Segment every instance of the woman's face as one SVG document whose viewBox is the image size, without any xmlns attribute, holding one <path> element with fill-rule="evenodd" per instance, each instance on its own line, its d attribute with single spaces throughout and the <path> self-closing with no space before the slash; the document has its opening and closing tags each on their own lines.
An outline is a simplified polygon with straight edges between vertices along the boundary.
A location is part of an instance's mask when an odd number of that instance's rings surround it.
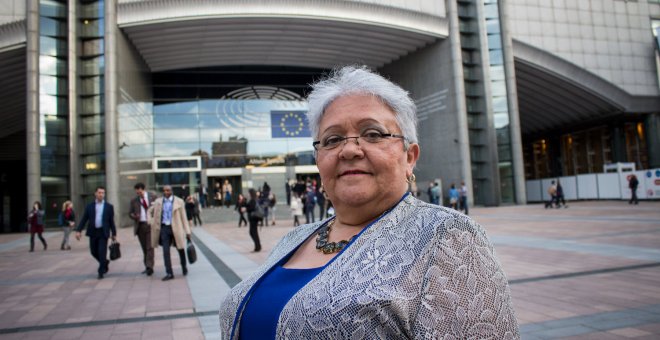
<svg viewBox="0 0 660 340">
<path fill-rule="evenodd" d="M 360 138 L 357 146 L 355 139 L 350 139 L 331 150 L 325 150 L 319 147 L 317 154 L 317 164 L 325 188 L 334 204 L 346 204 L 354 207 L 372 202 L 394 203 L 404 194 L 408 186 L 406 180 L 411 174 L 419 153 L 418 144 L 411 144 L 408 150 L 404 152 L 404 141 L 400 138 L 387 138 L 376 144 L 370 144 Z M 385 134 L 401 134 L 394 112 L 375 97 L 366 95 L 351 95 L 338 98 L 328 106 L 320 122 L 318 140 L 323 141 L 329 136 L 359 136 L 367 132 L 375 131 Z"/>
</svg>

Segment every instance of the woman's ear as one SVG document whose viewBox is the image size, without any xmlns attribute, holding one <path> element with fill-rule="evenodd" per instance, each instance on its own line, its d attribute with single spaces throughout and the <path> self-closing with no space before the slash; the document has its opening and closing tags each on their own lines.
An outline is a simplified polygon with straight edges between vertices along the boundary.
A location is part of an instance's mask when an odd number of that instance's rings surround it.
<svg viewBox="0 0 660 340">
<path fill-rule="evenodd" d="M 408 148 L 407 153 L 407 160 L 408 168 L 406 174 L 408 178 L 413 172 L 415 166 L 420 154 L 420 149 L 419 144 L 415 143 L 411 143 Z"/>
</svg>

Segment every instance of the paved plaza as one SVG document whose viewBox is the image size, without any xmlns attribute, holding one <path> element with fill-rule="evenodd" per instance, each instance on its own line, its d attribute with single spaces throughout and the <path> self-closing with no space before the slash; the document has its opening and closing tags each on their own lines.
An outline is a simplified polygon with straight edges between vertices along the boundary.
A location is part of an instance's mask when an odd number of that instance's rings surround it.
<svg viewBox="0 0 660 340">
<path fill-rule="evenodd" d="M 172 253 L 175 279 L 163 283 L 162 251 L 157 249 L 155 274 L 151 277 L 142 276 L 142 257 L 137 239 L 132 236 L 132 228 L 121 228 L 118 236 L 122 249 L 122 258 L 110 264 L 110 271 L 103 280 L 96 280 L 96 265 L 89 253 L 87 239 L 78 242 L 72 237 L 72 251 L 60 251 L 61 232 L 54 229 L 45 234 L 49 247 L 45 252 L 37 241 L 34 253 L 28 253 L 29 241 L 27 234 L 0 234 L 0 339 L 219 339 L 217 312 L 220 301 L 230 288 L 253 271 L 266 257 L 279 238 L 293 227 L 286 206 L 278 206 L 276 225 L 260 228 L 263 252 L 251 253 L 253 246 L 246 227 L 237 228 L 237 215 L 233 209 L 207 209 L 203 211 L 204 226 L 193 229 L 198 251 L 198 261 L 189 267 L 189 274 L 182 277 L 177 254 Z M 492 240 L 510 282 L 514 305 L 524 339 L 660 339 L 660 202 L 643 202 L 635 207 L 621 201 L 569 202 L 569 209 L 544 209 L 542 205 L 533 205 L 472 209 L 471 216 L 485 228 Z"/>
</svg>

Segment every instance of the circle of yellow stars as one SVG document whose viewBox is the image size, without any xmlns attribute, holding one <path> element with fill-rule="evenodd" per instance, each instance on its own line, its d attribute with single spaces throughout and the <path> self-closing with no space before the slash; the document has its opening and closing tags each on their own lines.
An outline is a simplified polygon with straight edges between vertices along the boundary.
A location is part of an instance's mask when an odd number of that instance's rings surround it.
<svg viewBox="0 0 660 340">
<path fill-rule="evenodd" d="M 285 135 L 292 137 L 298 136 L 303 130 L 304 124 L 303 119 L 299 114 L 295 114 L 292 112 L 288 112 L 290 113 L 286 113 L 281 119 L 280 122 L 280 126 Z M 289 131 L 289 130 L 285 124 L 285 123 L 288 118 L 291 118 L 298 121 L 298 126 L 293 131 Z"/>
</svg>

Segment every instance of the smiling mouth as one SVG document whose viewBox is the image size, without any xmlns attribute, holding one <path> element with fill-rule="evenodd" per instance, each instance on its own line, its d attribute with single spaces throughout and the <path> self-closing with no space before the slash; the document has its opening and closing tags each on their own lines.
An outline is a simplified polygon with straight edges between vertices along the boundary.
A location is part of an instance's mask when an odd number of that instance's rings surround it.
<svg viewBox="0 0 660 340">
<path fill-rule="evenodd" d="M 341 177 L 349 175 L 370 175 L 371 173 L 365 171 L 357 170 L 348 170 L 350 171 L 346 171 L 340 174 L 339 177 Z"/>
</svg>

